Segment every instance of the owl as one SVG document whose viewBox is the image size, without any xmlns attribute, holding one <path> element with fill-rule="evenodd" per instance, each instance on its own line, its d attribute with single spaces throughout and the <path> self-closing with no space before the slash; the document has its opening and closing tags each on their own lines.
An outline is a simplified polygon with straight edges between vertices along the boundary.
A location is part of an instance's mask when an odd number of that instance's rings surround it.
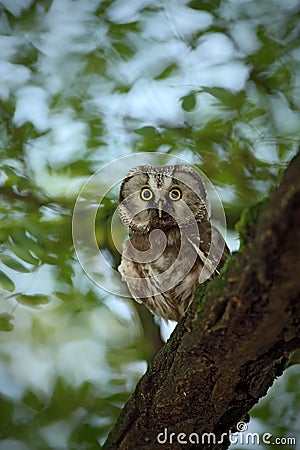
<svg viewBox="0 0 300 450">
<path fill-rule="evenodd" d="M 208 209 L 207 191 L 198 171 L 189 165 L 173 165 L 156 167 L 144 165 L 135 167 L 127 173 L 120 187 L 119 204 L 118 210 L 121 220 L 130 230 L 130 237 L 124 242 L 121 262 L 119 270 L 134 299 L 143 304 L 154 314 L 166 320 L 179 321 L 192 300 L 196 286 L 219 271 L 229 254 L 228 248 L 220 232 L 211 224 Z"/>
</svg>

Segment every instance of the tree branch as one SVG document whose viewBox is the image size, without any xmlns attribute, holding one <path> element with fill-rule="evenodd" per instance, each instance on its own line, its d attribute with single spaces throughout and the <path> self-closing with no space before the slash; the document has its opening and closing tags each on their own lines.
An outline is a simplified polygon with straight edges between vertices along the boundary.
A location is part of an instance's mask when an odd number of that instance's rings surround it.
<svg viewBox="0 0 300 450">
<path fill-rule="evenodd" d="M 138 384 L 131 398 L 125 406 L 116 425 L 104 446 L 105 450 L 118 449 L 161 449 L 162 445 L 156 440 L 159 433 L 161 442 L 166 438 L 167 448 L 178 449 L 182 447 L 182 441 L 186 441 L 185 448 L 195 448 L 198 434 L 200 445 L 203 433 L 216 433 L 216 439 L 230 430 L 246 415 L 260 397 L 264 396 L 276 377 L 282 373 L 289 353 L 300 346 L 300 307 L 299 302 L 300 274 L 300 153 L 285 172 L 282 182 L 266 203 L 250 210 L 244 230 L 243 249 L 231 257 L 220 276 L 199 287 L 195 300 L 167 343 L 155 357 L 151 366 Z M 228 438 L 221 443 L 213 442 L 204 441 L 200 448 L 226 449 L 228 445 Z"/>
</svg>

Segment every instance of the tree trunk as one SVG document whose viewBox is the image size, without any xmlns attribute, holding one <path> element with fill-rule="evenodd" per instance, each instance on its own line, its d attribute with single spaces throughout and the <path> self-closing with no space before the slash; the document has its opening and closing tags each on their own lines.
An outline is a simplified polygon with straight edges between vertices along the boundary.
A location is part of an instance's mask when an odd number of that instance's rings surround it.
<svg viewBox="0 0 300 450">
<path fill-rule="evenodd" d="M 104 447 L 106 449 L 154 449 L 169 448 L 175 449 L 199 447 L 205 449 L 225 449 L 229 446 L 228 431 L 234 432 L 237 422 L 241 421 L 260 398 L 265 395 L 276 377 L 282 373 L 290 352 L 300 346 L 300 304 L 299 300 L 300 280 L 300 154 L 298 154 L 285 172 L 282 182 L 267 202 L 249 210 L 243 221 L 242 249 L 230 258 L 220 276 L 199 287 L 195 300 L 167 343 L 157 354 L 147 372 L 139 382 L 134 393 L 124 408 Z"/>
</svg>

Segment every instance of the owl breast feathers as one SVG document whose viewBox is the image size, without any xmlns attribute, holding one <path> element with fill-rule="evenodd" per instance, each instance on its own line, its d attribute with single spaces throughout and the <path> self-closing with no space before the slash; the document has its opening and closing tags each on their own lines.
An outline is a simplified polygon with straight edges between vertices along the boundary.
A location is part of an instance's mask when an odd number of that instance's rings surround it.
<svg viewBox="0 0 300 450">
<path fill-rule="evenodd" d="M 196 285 L 208 278 L 220 269 L 229 254 L 228 248 L 221 234 L 210 222 L 207 205 L 207 196 L 206 189 L 198 171 L 187 165 L 153 167 L 149 166 L 139 166 L 130 170 L 125 177 L 120 188 L 119 207 L 119 215 L 124 224 L 131 229 L 132 235 L 124 244 L 121 263 L 119 270 L 127 284 L 130 292 L 134 299 L 143 303 L 152 313 L 165 319 L 179 321 L 193 298 Z"/>
</svg>

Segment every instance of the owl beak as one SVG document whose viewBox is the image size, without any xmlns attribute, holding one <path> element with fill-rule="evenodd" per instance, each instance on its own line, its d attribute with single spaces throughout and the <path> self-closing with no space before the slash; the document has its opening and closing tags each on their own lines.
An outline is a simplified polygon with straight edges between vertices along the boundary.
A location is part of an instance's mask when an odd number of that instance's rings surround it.
<svg viewBox="0 0 300 450">
<path fill-rule="evenodd" d="M 158 215 L 160 219 L 162 216 L 162 208 L 163 204 L 162 200 L 159 200 L 158 203 Z"/>
</svg>

